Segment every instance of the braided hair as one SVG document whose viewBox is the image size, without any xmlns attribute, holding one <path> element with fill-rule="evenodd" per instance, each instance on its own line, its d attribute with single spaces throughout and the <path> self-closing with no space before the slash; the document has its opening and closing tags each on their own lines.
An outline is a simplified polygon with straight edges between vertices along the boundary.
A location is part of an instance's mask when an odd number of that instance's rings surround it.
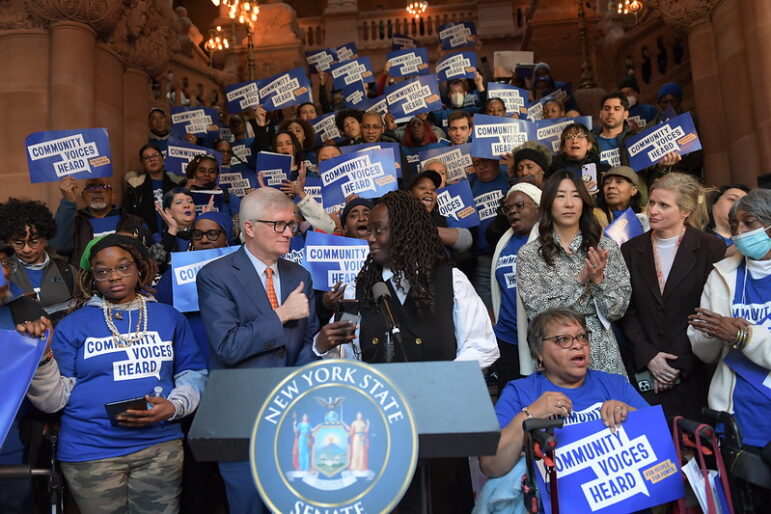
<svg viewBox="0 0 771 514">
<path fill-rule="evenodd" d="M 375 205 L 384 205 L 388 210 L 390 233 L 390 267 L 394 274 L 394 283 L 400 284 L 404 278 L 409 282 L 411 295 L 415 302 L 420 313 L 433 312 L 435 303 L 435 292 L 432 273 L 437 264 L 449 264 L 450 260 L 439 237 L 437 229 L 429 214 L 419 200 L 406 191 L 394 191 L 383 196 Z M 382 266 L 373 261 L 372 255 L 369 255 L 356 280 L 357 290 L 362 292 L 361 298 L 364 304 L 371 308 L 376 305 L 371 291 L 374 284 L 382 281 Z"/>
</svg>

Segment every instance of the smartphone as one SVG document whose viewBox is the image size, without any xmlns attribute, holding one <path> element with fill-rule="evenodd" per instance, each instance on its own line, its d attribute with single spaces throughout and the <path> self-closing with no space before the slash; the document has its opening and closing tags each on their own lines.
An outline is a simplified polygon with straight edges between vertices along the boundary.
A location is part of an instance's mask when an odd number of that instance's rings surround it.
<svg viewBox="0 0 771 514">
<path fill-rule="evenodd" d="M 128 410 L 147 410 L 147 401 L 144 396 L 136 398 L 106 403 L 105 407 L 109 420 L 113 426 L 118 426 L 118 420 L 115 418 L 120 414 L 124 413 Z"/>
<path fill-rule="evenodd" d="M 338 301 L 336 307 L 334 319 L 335 322 L 340 321 L 350 321 L 354 323 L 358 320 L 359 314 L 359 301 L 354 299 L 344 299 Z"/>
<path fill-rule="evenodd" d="M 582 166 L 582 178 L 585 184 L 587 184 L 592 181 L 596 183 L 597 181 L 597 169 L 595 163 L 589 163 Z M 588 190 L 591 194 L 597 191 L 596 185 L 592 190 Z"/>
<path fill-rule="evenodd" d="M 653 391 L 653 386 L 654 380 L 649 370 L 645 370 L 635 374 L 635 378 L 639 391 L 646 392 Z M 677 376 L 672 384 L 676 385 L 680 383 L 680 378 L 681 377 Z"/>
</svg>

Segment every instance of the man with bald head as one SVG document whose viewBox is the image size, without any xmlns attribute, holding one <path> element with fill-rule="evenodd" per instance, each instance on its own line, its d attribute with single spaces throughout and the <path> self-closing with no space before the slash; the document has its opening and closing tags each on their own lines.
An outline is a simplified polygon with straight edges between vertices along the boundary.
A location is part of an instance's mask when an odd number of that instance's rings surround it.
<svg viewBox="0 0 771 514">
<path fill-rule="evenodd" d="M 112 187 L 108 178 L 95 178 L 86 180 L 80 196 L 86 207 L 77 211 L 77 204 L 79 185 L 72 177 L 65 177 L 59 184 L 62 197 L 55 218 L 57 229 L 55 236 L 48 243 L 61 254 L 67 256 L 70 263 L 77 266 L 88 242 L 95 237 L 110 234 L 120 230 L 135 233 L 141 230 L 149 232 L 142 218 L 128 213 L 120 206 L 113 204 L 114 196 Z"/>
</svg>

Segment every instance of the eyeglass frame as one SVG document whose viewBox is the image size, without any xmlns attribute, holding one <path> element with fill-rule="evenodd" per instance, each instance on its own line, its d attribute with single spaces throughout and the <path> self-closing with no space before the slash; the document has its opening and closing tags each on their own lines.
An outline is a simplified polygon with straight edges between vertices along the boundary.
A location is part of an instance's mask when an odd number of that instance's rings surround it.
<svg viewBox="0 0 771 514">
<path fill-rule="evenodd" d="M 201 240 L 205 237 L 210 241 L 217 241 L 221 234 L 226 233 L 220 229 L 212 229 L 207 231 L 203 231 L 198 229 L 193 229 L 190 234 L 191 235 L 191 239 L 196 240 Z M 216 232 L 216 234 L 213 238 L 211 235 L 212 232 Z M 196 237 L 197 233 L 200 236 Z"/>
<path fill-rule="evenodd" d="M 288 226 L 292 234 L 292 235 L 296 235 L 299 231 L 300 224 L 296 221 L 287 222 L 282 220 L 275 221 L 273 220 L 267 220 L 253 219 L 249 221 L 269 224 L 273 224 L 273 231 L 276 233 L 283 234 Z M 278 228 L 279 224 L 283 225 L 283 227 L 280 231 Z"/>
<path fill-rule="evenodd" d="M 590 343 L 590 332 L 586 331 L 576 335 L 564 334 L 560 334 L 555 336 L 547 337 L 542 339 L 543 342 L 552 341 L 558 346 L 562 349 L 568 349 L 573 346 L 574 342 L 578 342 L 582 346 L 588 346 Z M 569 341 L 566 346 L 564 346 L 556 340 L 559 338 L 569 338 Z M 582 340 L 578 338 L 584 338 L 586 341 L 580 341 Z"/>
<path fill-rule="evenodd" d="M 157 158 L 163 160 L 164 157 L 162 153 L 157 152 L 153 154 L 148 156 L 143 156 L 140 158 L 144 161 L 148 161 L 153 160 Z"/>
<path fill-rule="evenodd" d="M 84 187 L 84 192 L 110 191 L 114 190 L 110 184 L 91 184 L 89 185 Z"/>
<path fill-rule="evenodd" d="M 133 271 L 129 272 L 132 268 L 138 268 L 137 264 L 134 260 L 125 262 L 114 267 L 92 267 L 91 272 L 95 281 L 100 282 L 108 281 L 113 272 L 117 272 L 120 277 L 124 278 L 132 276 Z M 97 275 L 103 272 L 107 272 L 104 278 L 98 278 Z M 126 273 L 121 271 L 120 268 L 126 266 Z"/>
<path fill-rule="evenodd" d="M 40 236 L 35 236 L 24 240 L 8 241 L 7 244 L 14 248 L 15 251 L 21 251 L 24 247 L 28 245 L 32 249 L 38 249 L 45 240 L 46 239 Z"/>
</svg>

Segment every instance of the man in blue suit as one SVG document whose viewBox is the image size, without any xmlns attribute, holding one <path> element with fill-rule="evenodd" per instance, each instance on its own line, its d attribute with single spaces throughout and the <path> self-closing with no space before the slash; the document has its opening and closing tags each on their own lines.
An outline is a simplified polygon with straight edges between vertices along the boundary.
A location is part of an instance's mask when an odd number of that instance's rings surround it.
<svg viewBox="0 0 771 514">
<path fill-rule="evenodd" d="M 240 222 L 244 243 L 241 249 L 204 266 L 196 277 L 201 316 L 211 345 L 211 368 L 238 368 L 300 366 L 316 359 L 312 351 L 312 340 L 319 328 L 310 274 L 303 268 L 280 257 L 289 251 L 291 237 L 297 233 L 296 206 L 286 195 L 276 189 L 264 188 L 249 193 L 242 201 L 240 207 Z M 230 511 L 236 513 L 261 513 L 267 511 L 262 504 L 252 479 L 248 461 L 219 463 L 220 471 L 225 482 Z"/>
</svg>

